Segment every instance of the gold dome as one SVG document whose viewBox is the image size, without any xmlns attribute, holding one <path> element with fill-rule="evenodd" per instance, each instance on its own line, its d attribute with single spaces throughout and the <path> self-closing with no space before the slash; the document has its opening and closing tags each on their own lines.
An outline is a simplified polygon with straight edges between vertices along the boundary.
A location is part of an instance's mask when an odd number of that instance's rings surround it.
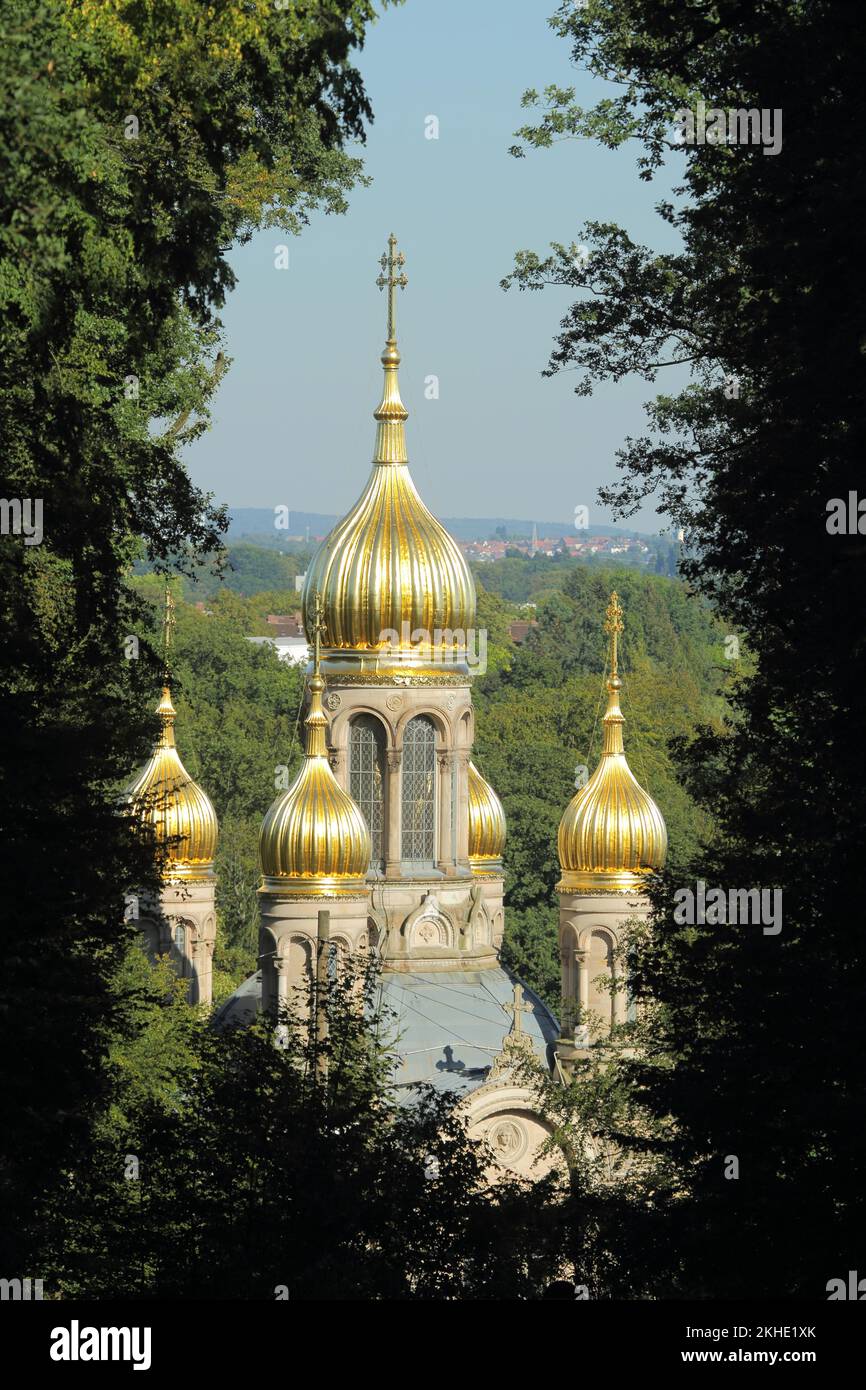
<svg viewBox="0 0 866 1390">
<path fill-rule="evenodd" d="M 506 834 L 505 816 L 501 802 L 494 790 L 470 760 L 469 767 L 469 858 L 473 871 L 480 874 L 500 869 Z"/>
<path fill-rule="evenodd" d="M 339 786 L 327 759 L 325 733 L 327 726 L 321 699 L 324 682 L 319 673 L 319 636 L 321 623 L 320 610 L 314 613 L 311 630 L 315 632 L 315 658 L 309 710 L 305 722 L 305 759 L 294 784 L 274 801 L 264 819 L 260 834 L 260 856 L 264 878 L 262 890 L 336 897 L 365 891 L 371 852 L 371 840 L 365 817 L 351 796 Z"/>
<path fill-rule="evenodd" d="M 558 833 L 558 853 L 562 871 L 560 890 L 599 894 L 641 891 L 644 875 L 663 866 L 667 848 L 667 831 L 661 812 L 649 794 L 639 785 L 625 758 L 622 732 L 624 721 L 618 701 L 621 687 L 617 666 L 617 636 L 622 630 L 622 611 L 615 591 L 607 610 L 606 630 L 611 635 L 611 660 L 602 755 L 599 765 L 585 786 L 574 796 L 561 820 Z"/>
<path fill-rule="evenodd" d="M 163 861 L 162 876 L 165 880 L 175 879 L 193 880 L 212 876 L 218 833 L 217 817 L 210 799 L 184 768 L 175 745 L 174 725 L 176 713 L 167 683 L 156 711 L 160 717 L 162 729 L 151 757 L 138 776 L 126 789 L 123 800 L 127 811 L 150 829 Z"/>
<path fill-rule="evenodd" d="M 395 290 L 407 284 L 405 274 L 395 272 L 405 262 L 402 253 L 395 254 L 396 240 L 392 234 L 377 284 L 388 289 L 388 337 L 382 360 L 385 376 L 382 400 L 373 415 L 378 423 L 372 473 L 358 502 L 322 543 L 308 570 L 303 601 L 307 623 L 311 618 L 312 595 L 320 594 L 324 604 L 323 665 L 325 671 L 410 672 L 441 671 L 443 664 L 453 671 L 466 674 L 465 648 L 475 620 L 476 595 L 471 572 L 457 544 L 421 501 L 408 470 L 404 425 L 408 415 L 400 397 L 397 368 L 400 362 L 394 327 Z"/>
</svg>

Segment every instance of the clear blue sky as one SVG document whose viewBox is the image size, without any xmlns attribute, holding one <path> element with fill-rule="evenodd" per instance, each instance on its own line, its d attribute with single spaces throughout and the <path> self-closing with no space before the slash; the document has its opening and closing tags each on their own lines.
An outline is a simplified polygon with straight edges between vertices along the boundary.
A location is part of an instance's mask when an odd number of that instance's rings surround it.
<svg viewBox="0 0 866 1390">
<path fill-rule="evenodd" d="M 577 504 L 589 505 L 591 524 L 611 520 L 596 502 L 597 487 L 615 475 L 614 451 L 626 435 L 641 431 L 641 404 L 654 389 L 636 380 L 602 388 L 589 399 L 576 397 L 568 373 L 547 381 L 541 377 L 568 293 L 554 288 L 532 295 L 498 288 L 519 247 L 544 251 L 551 240 L 571 241 L 584 218 L 613 219 L 649 245 L 669 246 L 670 234 L 652 208 L 669 190 L 663 181 L 646 185 L 637 178 L 635 147 L 609 153 L 586 141 L 568 142 L 517 161 L 506 152 L 521 121 L 520 96 L 525 87 L 573 83 L 587 105 L 602 95 L 600 86 L 571 68 L 568 47 L 546 25 L 555 0 L 411 0 L 379 18 L 358 61 L 376 114 L 363 155 L 373 186 L 354 191 L 344 217 L 317 216 L 301 237 L 290 239 L 290 269 L 274 269 L 274 247 L 284 239 L 276 230 L 259 235 L 231 257 L 240 281 L 223 314 L 231 368 L 220 388 L 211 429 L 186 455 L 194 481 L 231 505 L 342 513 L 356 500 L 369 472 L 385 322 L 384 297 L 375 286 L 378 259 L 393 229 L 407 257 L 408 288 L 400 294 L 398 322 L 411 471 L 425 502 L 440 516 L 508 516 L 569 521 Z M 650 508 L 631 524 L 654 532 L 662 524 Z M 440 399 L 424 399 L 424 378 L 439 376 Z M 425 139 L 425 117 L 439 119 L 439 140 Z"/>
</svg>

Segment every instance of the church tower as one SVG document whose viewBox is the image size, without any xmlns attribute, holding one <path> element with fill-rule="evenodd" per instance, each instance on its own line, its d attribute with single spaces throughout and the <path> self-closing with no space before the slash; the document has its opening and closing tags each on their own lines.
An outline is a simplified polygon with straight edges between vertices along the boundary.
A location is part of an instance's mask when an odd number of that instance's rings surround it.
<svg viewBox="0 0 866 1390">
<path fill-rule="evenodd" d="M 164 685 L 157 711 L 162 728 L 150 759 L 124 793 L 125 810 L 139 821 L 153 839 L 159 857 L 162 885 L 158 896 L 143 894 L 137 899 L 137 918 L 149 956 L 169 954 L 179 976 L 187 980 L 190 1003 L 212 1003 L 212 961 L 216 931 L 214 859 L 218 832 L 217 816 L 207 795 L 189 775 L 178 756 L 174 730 L 176 712 L 172 701 L 169 668 L 169 652 L 174 621 L 174 601 L 166 588 L 163 631 L 164 653 Z"/>
<path fill-rule="evenodd" d="M 324 684 L 320 672 L 320 640 L 323 626 L 321 600 L 316 596 L 305 628 L 314 640 L 313 670 L 309 683 L 309 704 L 305 722 L 305 758 L 293 785 L 275 799 L 264 819 L 260 834 L 260 858 L 264 877 L 260 891 L 260 957 L 262 972 L 262 1008 L 271 1013 L 287 1010 L 305 1013 L 317 963 L 318 912 L 324 908 L 330 913 L 330 948 L 337 969 L 340 954 L 364 952 L 368 947 L 367 874 L 371 851 L 370 835 L 362 813 L 349 794 L 340 787 L 328 763 L 326 741 L 327 720 L 322 707 Z"/>
<path fill-rule="evenodd" d="M 462 551 L 420 500 L 409 472 L 404 423 L 409 415 L 400 397 L 395 319 L 396 293 L 408 283 L 393 234 L 376 284 L 387 291 L 387 339 L 382 357 L 384 388 L 374 415 L 377 425 L 372 471 L 360 498 L 324 541 L 308 569 L 303 600 L 307 630 L 313 631 L 317 596 L 321 597 L 323 629 L 321 673 L 325 680 L 331 765 L 337 782 L 361 809 L 370 831 L 367 877 L 370 893 L 368 933 L 388 972 L 472 971 L 495 966 L 503 929 L 501 857 L 505 823 L 497 798 L 470 763 L 474 731 L 469 675 L 475 660 L 475 588 Z"/>
<path fill-rule="evenodd" d="M 563 814 L 558 833 L 558 851 L 562 874 L 557 889 L 560 899 L 559 939 L 562 969 L 562 1035 L 556 1051 L 563 1066 L 626 1018 L 626 995 L 617 974 L 621 967 L 616 956 L 626 920 L 649 915 L 649 904 L 643 889 L 647 874 L 663 866 L 667 848 L 667 832 L 661 812 L 633 775 L 626 760 L 623 741 L 624 721 L 619 702 L 618 639 L 623 630 L 623 612 L 615 591 L 607 608 L 605 627 L 610 642 L 607 709 L 603 721 L 603 748 L 599 765 L 584 787 L 578 791 Z"/>
</svg>

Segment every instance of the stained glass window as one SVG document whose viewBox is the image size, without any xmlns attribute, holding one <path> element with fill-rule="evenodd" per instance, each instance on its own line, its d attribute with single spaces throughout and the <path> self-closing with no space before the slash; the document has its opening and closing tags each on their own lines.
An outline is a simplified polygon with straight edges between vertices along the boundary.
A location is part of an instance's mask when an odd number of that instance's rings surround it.
<svg viewBox="0 0 866 1390">
<path fill-rule="evenodd" d="M 423 715 L 412 719 L 405 728 L 402 765 L 402 859 L 421 866 L 432 866 L 434 860 L 435 822 L 435 730 L 431 720 Z"/>
<path fill-rule="evenodd" d="M 364 814 L 370 831 L 372 846 L 371 867 L 379 869 L 384 867 L 383 829 L 384 825 L 383 771 L 384 765 L 384 737 L 382 727 L 376 719 L 368 715 L 361 715 L 352 722 L 350 733 L 350 793 Z"/>
</svg>

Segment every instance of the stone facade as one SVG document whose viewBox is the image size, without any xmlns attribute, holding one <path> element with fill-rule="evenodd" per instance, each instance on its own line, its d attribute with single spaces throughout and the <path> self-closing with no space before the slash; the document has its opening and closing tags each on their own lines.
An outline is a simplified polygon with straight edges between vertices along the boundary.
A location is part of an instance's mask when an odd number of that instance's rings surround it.
<svg viewBox="0 0 866 1390">
<path fill-rule="evenodd" d="M 138 923 L 148 955 L 153 959 L 160 955 L 169 955 L 179 977 L 186 980 L 189 1003 L 208 1005 L 212 1003 L 212 962 L 216 932 L 215 879 L 212 875 L 196 880 L 191 879 L 165 883 L 158 898 L 143 896 L 140 902 Z"/>
<path fill-rule="evenodd" d="M 367 896 L 364 892 L 339 897 L 292 894 L 262 889 L 260 893 L 260 964 L 262 972 L 262 1008 L 273 1013 L 287 1008 L 303 1016 L 309 1012 L 310 987 L 315 977 L 317 944 L 318 910 L 325 908 L 330 912 L 330 943 L 337 957 L 366 951 L 369 943 Z"/>
<path fill-rule="evenodd" d="M 381 757 L 383 817 L 380 860 L 371 867 L 369 932 L 387 970 L 426 971 L 478 969 L 495 966 L 503 932 L 502 873 L 474 874 L 469 859 L 469 764 L 474 734 L 474 718 L 468 681 L 418 684 L 417 677 L 375 684 L 346 675 L 330 679 L 324 703 L 330 717 L 329 742 L 331 766 L 340 785 L 352 794 L 351 733 L 355 720 L 373 721 Z M 429 721 L 434 730 L 435 756 L 429 774 L 435 781 L 432 811 L 432 853 L 425 864 L 408 857 L 403 820 L 406 729 L 418 715 Z"/>
<path fill-rule="evenodd" d="M 500 1078 L 474 1089 L 461 1108 L 466 1117 L 469 1137 L 486 1143 L 492 1152 L 490 1177 L 493 1181 L 503 1169 L 510 1173 L 529 1178 L 541 1177 L 553 1169 L 565 1170 L 561 1155 L 544 1147 L 553 1135 L 550 1125 L 537 1111 L 537 1100 L 530 1088 L 516 1080 Z"/>
<path fill-rule="evenodd" d="M 560 914 L 559 937 L 562 978 L 562 1035 L 556 1054 L 563 1066 L 582 1054 L 592 1042 L 610 1033 L 614 1027 L 626 1021 L 628 1010 L 627 992 L 621 979 L 622 963 L 619 958 L 624 926 L 629 920 L 648 918 L 650 907 L 647 898 L 618 893 L 590 894 L 570 891 L 560 884 Z"/>
</svg>

